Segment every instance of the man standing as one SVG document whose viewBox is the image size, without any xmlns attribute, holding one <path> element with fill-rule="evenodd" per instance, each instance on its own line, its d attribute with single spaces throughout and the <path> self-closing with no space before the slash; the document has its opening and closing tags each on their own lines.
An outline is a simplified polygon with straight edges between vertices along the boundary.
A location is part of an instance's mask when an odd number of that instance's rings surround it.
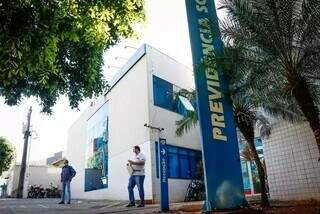
<svg viewBox="0 0 320 214">
<path fill-rule="evenodd" d="M 67 203 L 70 204 L 71 200 L 71 196 L 70 185 L 72 179 L 76 174 L 76 172 L 71 165 L 70 167 L 69 164 L 68 160 L 65 160 L 64 165 L 61 172 L 62 191 L 62 197 L 60 202 L 58 203 L 60 204 L 64 204 L 65 202 L 65 198 L 66 190 L 68 193 L 68 199 Z"/>
<path fill-rule="evenodd" d="M 133 168 L 133 172 L 129 179 L 128 189 L 129 195 L 129 204 L 125 207 L 131 207 L 135 206 L 135 201 L 133 189 L 134 189 L 135 185 L 137 185 L 141 202 L 140 203 L 137 207 L 144 207 L 144 189 L 143 185 L 145 177 L 145 163 L 146 159 L 144 155 L 140 152 L 140 148 L 139 146 L 135 146 L 132 151 L 136 154 L 133 160 L 128 160 L 129 164 Z"/>
</svg>

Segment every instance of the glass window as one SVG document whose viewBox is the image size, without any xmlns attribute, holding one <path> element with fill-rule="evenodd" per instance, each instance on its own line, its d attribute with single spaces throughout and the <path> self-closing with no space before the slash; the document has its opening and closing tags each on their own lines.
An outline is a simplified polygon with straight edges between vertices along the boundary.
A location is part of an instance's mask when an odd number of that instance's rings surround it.
<svg viewBox="0 0 320 214">
<path fill-rule="evenodd" d="M 170 145 L 167 145 L 168 153 L 168 178 L 189 179 L 195 179 L 197 175 L 197 166 L 198 162 L 200 162 L 202 158 L 201 155 L 201 151 L 194 150 Z M 159 177 L 159 170 L 158 149 L 158 145 L 156 142 L 156 155 L 157 173 L 157 177 Z"/>
<path fill-rule="evenodd" d="M 177 155 L 172 153 L 170 154 L 169 152 L 168 157 L 168 177 L 171 178 L 179 178 L 179 172 L 177 170 L 179 167 L 179 160 Z"/>
<path fill-rule="evenodd" d="M 244 189 L 245 193 L 249 194 L 251 193 L 251 189 L 250 182 L 249 173 L 247 163 L 247 161 L 242 160 L 241 163 L 241 167 L 242 171 L 243 181 Z"/>
<path fill-rule="evenodd" d="M 183 178 L 191 178 L 191 174 L 190 165 L 191 160 L 188 159 L 190 158 L 186 155 L 181 155 L 180 153 L 180 159 L 179 157 L 180 165 L 180 177 Z"/>
<path fill-rule="evenodd" d="M 194 110 L 193 106 L 192 105 L 187 98 L 180 96 L 175 96 L 173 95 L 181 90 L 182 89 L 177 86 L 176 86 L 171 83 L 156 76 L 153 76 L 153 91 L 154 105 L 160 107 L 164 108 L 168 110 L 173 111 L 182 115 L 187 115 L 188 111 Z"/>
<path fill-rule="evenodd" d="M 105 103 L 87 122 L 87 139 L 86 150 L 85 173 L 85 191 L 90 191 L 99 189 L 103 188 L 107 188 L 108 184 L 108 103 Z"/>
<path fill-rule="evenodd" d="M 173 111 L 175 110 L 175 105 L 173 97 L 173 84 L 170 83 L 158 77 L 154 76 L 153 77 L 153 89 L 154 105 Z"/>
</svg>

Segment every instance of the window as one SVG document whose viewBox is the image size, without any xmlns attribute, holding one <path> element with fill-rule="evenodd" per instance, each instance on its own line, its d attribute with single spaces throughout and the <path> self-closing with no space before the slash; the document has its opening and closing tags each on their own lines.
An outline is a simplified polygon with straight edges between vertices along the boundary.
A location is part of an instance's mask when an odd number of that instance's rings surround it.
<svg viewBox="0 0 320 214">
<path fill-rule="evenodd" d="M 108 103 L 105 103 L 87 122 L 87 139 L 86 150 L 85 173 L 85 191 L 90 191 L 99 189 L 106 188 L 108 184 Z"/>
<path fill-rule="evenodd" d="M 183 115 L 187 115 L 188 110 L 189 111 L 194 110 L 193 106 L 192 105 L 189 101 L 189 100 L 181 96 L 179 96 L 175 97 L 174 94 L 178 92 L 181 88 L 178 87 L 165 80 L 153 75 L 153 91 L 154 105 Z"/>
<path fill-rule="evenodd" d="M 167 145 L 168 155 L 168 178 L 187 179 L 192 179 L 196 178 L 197 164 L 201 160 L 202 156 L 201 155 L 201 151 L 180 147 L 169 145 Z M 157 177 L 159 177 L 158 148 L 158 143 L 156 143 L 156 153 L 157 173 Z"/>
<path fill-rule="evenodd" d="M 241 157 L 241 162 L 243 179 L 244 189 L 246 194 L 253 194 L 260 193 L 261 191 L 259 184 L 258 170 L 253 161 L 249 161 L 247 160 L 243 157 Z M 263 144 L 261 138 L 255 138 L 254 141 L 255 146 L 260 159 L 262 160 L 264 159 L 263 150 Z M 241 155 L 242 151 L 247 143 L 244 139 L 239 139 L 239 147 L 240 153 Z"/>
<path fill-rule="evenodd" d="M 153 76 L 153 87 L 154 105 L 173 111 L 176 111 L 176 106 L 174 101 L 173 90 L 173 84 L 170 83 L 162 79 L 155 76 Z"/>
</svg>

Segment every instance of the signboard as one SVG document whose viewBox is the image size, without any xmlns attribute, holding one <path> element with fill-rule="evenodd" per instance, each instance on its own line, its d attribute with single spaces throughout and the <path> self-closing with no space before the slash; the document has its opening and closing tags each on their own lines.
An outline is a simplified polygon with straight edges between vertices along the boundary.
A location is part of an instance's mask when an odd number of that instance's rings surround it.
<svg viewBox="0 0 320 214">
<path fill-rule="evenodd" d="M 232 102 L 225 92 L 228 90 L 228 83 L 224 78 L 222 69 L 218 65 L 214 67 L 204 66 L 205 59 L 213 56 L 220 57 L 223 51 L 222 45 L 214 2 L 213 0 L 186 0 L 186 4 L 190 37 L 194 67 L 194 73 L 196 86 L 198 111 L 201 133 L 202 148 L 205 178 L 206 188 L 206 211 L 240 208 L 247 205 L 243 191 L 242 175 L 236 131 L 233 113 Z"/>
<path fill-rule="evenodd" d="M 161 211 L 168 211 L 169 209 L 169 204 L 168 187 L 168 183 L 167 158 L 167 154 L 166 139 L 160 138 L 159 141 L 158 145 L 158 149 L 159 155 L 158 154 L 160 166 L 159 168 L 160 172 L 159 171 L 160 177 L 160 195 L 161 193 L 160 199 L 160 203 Z"/>
</svg>

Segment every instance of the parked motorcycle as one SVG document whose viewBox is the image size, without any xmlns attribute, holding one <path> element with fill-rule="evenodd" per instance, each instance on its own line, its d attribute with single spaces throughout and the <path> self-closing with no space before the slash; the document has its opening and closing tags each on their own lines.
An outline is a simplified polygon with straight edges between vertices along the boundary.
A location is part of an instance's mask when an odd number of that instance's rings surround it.
<svg viewBox="0 0 320 214">
<path fill-rule="evenodd" d="M 184 202 L 185 201 L 200 201 L 205 199 L 205 189 L 204 182 L 201 180 L 192 180 L 188 186 L 188 187 Z"/>
<path fill-rule="evenodd" d="M 50 182 L 50 187 L 45 189 L 45 197 L 48 198 L 59 198 L 60 196 L 60 189 L 59 191 L 58 186 L 53 186 L 52 182 L 51 184 Z"/>
<path fill-rule="evenodd" d="M 45 193 L 44 189 L 42 185 L 30 185 L 29 187 L 28 194 L 28 198 L 44 198 L 45 194 Z"/>
</svg>

